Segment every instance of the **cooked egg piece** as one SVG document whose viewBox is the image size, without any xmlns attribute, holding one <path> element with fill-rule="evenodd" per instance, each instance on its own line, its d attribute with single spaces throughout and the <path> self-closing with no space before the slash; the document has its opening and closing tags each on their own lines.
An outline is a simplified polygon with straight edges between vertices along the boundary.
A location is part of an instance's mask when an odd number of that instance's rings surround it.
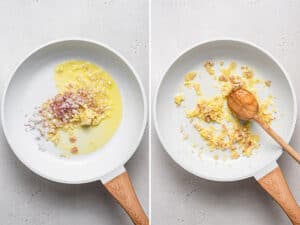
<svg viewBox="0 0 300 225">
<path fill-rule="evenodd" d="M 195 80 L 193 79 L 196 77 L 197 73 L 195 72 L 191 72 L 187 73 L 184 77 L 184 80 L 187 81 Z"/>
<path fill-rule="evenodd" d="M 177 106 L 180 106 L 181 104 L 184 100 L 184 94 L 183 93 L 179 93 L 177 94 L 176 94 L 174 98 L 174 102 L 175 102 Z"/>
</svg>

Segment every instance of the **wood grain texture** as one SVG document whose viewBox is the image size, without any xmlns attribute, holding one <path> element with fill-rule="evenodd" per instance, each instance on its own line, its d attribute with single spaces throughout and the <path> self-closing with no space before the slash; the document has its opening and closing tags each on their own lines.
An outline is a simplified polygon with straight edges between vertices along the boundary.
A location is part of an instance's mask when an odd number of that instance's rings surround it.
<svg viewBox="0 0 300 225">
<path fill-rule="evenodd" d="M 300 209 L 290 190 L 286 181 L 282 173 L 281 169 L 278 167 L 260 179 L 259 178 L 258 182 L 273 198 L 281 207 L 283 209 L 294 225 L 300 225 Z"/>
<path fill-rule="evenodd" d="M 300 154 L 293 148 L 282 139 L 271 127 L 260 118 L 257 116 L 253 118 L 255 119 L 254 120 L 259 123 L 262 128 L 280 145 L 281 145 L 282 148 L 289 154 L 299 163 L 300 163 Z"/>
<path fill-rule="evenodd" d="M 139 201 L 136 195 L 129 177 L 127 172 L 124 172 L 110 181 L 104 184 L 106 188 L 118 202 L 124 209 L 130 217 L 132 221 L 135 225 L 147 225 L 150 223 L 149 222 L 148 218 L 139 202 Z"/>
</svg>

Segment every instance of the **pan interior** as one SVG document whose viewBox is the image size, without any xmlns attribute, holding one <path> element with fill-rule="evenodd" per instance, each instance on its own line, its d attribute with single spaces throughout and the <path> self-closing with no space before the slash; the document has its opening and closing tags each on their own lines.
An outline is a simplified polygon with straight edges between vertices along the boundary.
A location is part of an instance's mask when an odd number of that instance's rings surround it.
<svg viewBox="0 0 300 225">
<path fill-rule="evenodd" d="M 3 107 L 3 123 L 6 136 L 11 147 L 24 164 L 39 174 L 49 179 L 60 182 L 69 183 L 80 183 L 92 181 L 97 179 L 119 166 L 123 165 L 130 157 L 134 152 L 141 138 L 145 124 L 145 106 L 143 93 L 139 82 L 134 72 L 123 59 L 107 48 L 92 42 L 76 40 L 58 42 L 45 46 L 28 57 L 19 67 L 16 71 L 9 84 L 4 98 Z M 34 107 L 39 105 L 56 94 L 55 83 L 53 79 L 54 70 L 55 66 L 64 61 L 73 59 L 89 61 L 98 65 L 111 74 L 118 86 L 122 97 L 123 112 L 121 124 L 109 142 L 105 144 L 102 148 L 90 154 L 74 156 L 67 158 L 60 157 L 60 150 L 53 145 L 49 145 L 45 152 L 38 150 L 38 146 L 32 135 L 24 130 L 25 115 L 32 113 Z"/>
<path fill-rule="evenodd" d="M 293 93 L 289 82 L 284 72 L 278 64 L 269 56 L 261 50 L 251 45 L 237 41 L 225 40 L 206 42 L 191 49 L 178 58 L 165 75 L 160 85 L 156 98 L 155 114 L 154 119 L 157 130 L 162 143 L 171 157 L 185 169 L 194 174 L 207 179 L 218 181 L 231 181 L 243 179 L 252 176 L 258 171 L 279 157 L 283 151 L 256 123 L 253 127 L 254 131 L 260 136 L 260 146 L 251 157 L 241 157 L 235 160 L 216 160 L 211 156 L 213 155 L 206 146 L 200 158 L 192 145 L 183 140 L 182 135 L 179 131 L 179 127 L 188 123 L 182 109 L 178 108 L 174 103 L 174 96 L 182 85 L 184 74 L 190 71 L 203 71 L 203 65 L 205 61 L 210 60 L 217 62 L 223 61 L 227 63 L 234 61 L 239 65 L 246 65 L 254 69 L 255 74 L 266 80 L 271 80 L 272 84 L 269 91 L 276 97 L 275 106 L 278 112 L 275 119 L 271 125 L 285 140 L 289 140 L 294 128 L 296 109 Z M 206 72 L 200 73 L 201 81 L 200 81 L 203 92 L 213 95 L 212 85 L 204 76 L 209 76 Z M 202 140 L 192 126 L 187 126 L 188 132 L 194 139 Z M 263 91 L 259 91 L 259 95 L 264 95 Z"/>
</svg>

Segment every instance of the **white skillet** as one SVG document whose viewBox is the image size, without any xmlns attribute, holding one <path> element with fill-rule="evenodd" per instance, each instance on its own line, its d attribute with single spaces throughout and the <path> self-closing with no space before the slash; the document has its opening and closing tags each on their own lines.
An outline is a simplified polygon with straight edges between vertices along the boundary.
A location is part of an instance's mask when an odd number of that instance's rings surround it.
<svg viewBox="0 0 300 225">
<path fill-rule="evenodd" d="M 74 184 L 85 183 L 100 180 L 123 207 L 135 224 L 148 224 L 148 220 L 135 194 L 124 165 L 134 153 L 139 144 L 145 129 L 147 115 L 145 94 L 142 85 L 136 72 L 125 59 L 109 47 L 92 41 L 82 40 L 63 40 L 47 44 L 34 51 L 23 61 L 19 65 L 10 79 L 4 91 L 2 102 L 2 113 L 1 117 L 5 135 L 11 148 L 19 159 L 30 169 L 41 176 L 53 181 Z M 45 100 L 54 96 L 56 92 L 53 76 L 55 66 L 65 60 L 80 59 L 95 63 L 110 73 L 120 89 L 122 99 L 123 111 L 122 120 L 120 126 L 110 141 L 100 149 L 90 154 L 63 158 L 59 156 L 60 151 L 53 146 L 48 147 L 45 152 L 40 151 L 36 142 L 31 134 L 25 131 L 24 124 L 26 120 L 25 115 L 33 112 L 34 107 L 38 106 Z"/>
<path fill-rule="evenodd" d="M 221 60 L 228 64 L 230 61 L 236 61 L 238 65 L 246 65 L 254 69 L 255 74 L 266 80 L 271 80 L 272 83 L 269 91 L 263 88 L 259 91 L 259 95 L 265 97 L 271 93 L 276 97 L 275 106 L 278 112 L 272 126 L 286 141 L 290 140 L 295 126 L 297 110 L 296 99 L 292 85 L 285 71 L 273 57 L 260 48 L 250 43 L 236 40 L 214 40 L 199 44 L 180 55 L 167 71 L 162 79 L 157 92 L 154 105 L 154 122 L 159 137 L 164 147 L 170 156 L 180 165 L 189 172 L 206 179 L 216 181 L 236 181 L 251 177 L 254 177 L 266 191 L 270 193 L 273 197 L 285 211 L 294 224 L 300 224 L 300 210 L 288 187 L 276 161 L 282 153 L 281 147 L 266 134 L 262 129 L 255 125 L 253 129 L 260 135 L 260 147 L 251 158 L 242 158 L 235 160 L 213 160 L 213 154 L 207 150 L 199 157 L 198 153 L 192 146 L 191 142 L 197 142 L 202 145 L 200 137 L 185 117 L 182 107 L 176 107 L 174 103 L 174 95 L 179 92 L 183 82 L 183 78 L 184 74 L 190 71 L 200 71 L 199 79 L 202 87 L 203 92 L 213 96 L 215 93 L 211 80 L 203 67 L 204 62 L 208 60 L 216 61 L 216 67 Z M 183 127 L 185 133 L 189 133 L 191 140 L 183 141 L 182 134 L 178 131 L 179 127 Z M 195 103 L 196 97 L 192 97 L 194 98 L 185 104 L 191 106 Z"/>
</svg>

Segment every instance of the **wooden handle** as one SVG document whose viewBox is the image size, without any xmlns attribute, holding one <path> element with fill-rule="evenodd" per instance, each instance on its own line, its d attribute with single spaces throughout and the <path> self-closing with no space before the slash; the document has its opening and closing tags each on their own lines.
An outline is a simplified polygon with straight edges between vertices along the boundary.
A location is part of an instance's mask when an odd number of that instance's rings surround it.
<svg viewBox="0 0 300 225">
<path fill-rule="evenodd" d="M 257 121 L 264 130 L 280 145 L 281 145 L 283 149 L 287 152 L 299 163 L 300 163 L 300 154 L 293 148 L 282 139 L 269 125 L 260 118 L 257 116 L 253 118 L 255 119 L 253 120 Z"/>
<path fill-rule="evenodd" d="M 276 166 L 276 168 L 266 175 L 260 179 L 259 178 L 258 182 L 273 198 L 281 207 L 285 212 L 291 221 L 293 225 L 300 225 L 300 209 L 292 194 L 284 177 L 280 168 Z"/>
<path fill-rule="evenodd" d="M 118 202 L 124 209 L 127 213 L 135 225 L 149 225 L 149 221 L 148 218 L 139 202 L 139 201 L 136 195 L 129 177 L 127 172 L 123 172 L 123 173 L 119 175 L 110 181 L 104 184 L 106 188 Z"/>
</svg>

